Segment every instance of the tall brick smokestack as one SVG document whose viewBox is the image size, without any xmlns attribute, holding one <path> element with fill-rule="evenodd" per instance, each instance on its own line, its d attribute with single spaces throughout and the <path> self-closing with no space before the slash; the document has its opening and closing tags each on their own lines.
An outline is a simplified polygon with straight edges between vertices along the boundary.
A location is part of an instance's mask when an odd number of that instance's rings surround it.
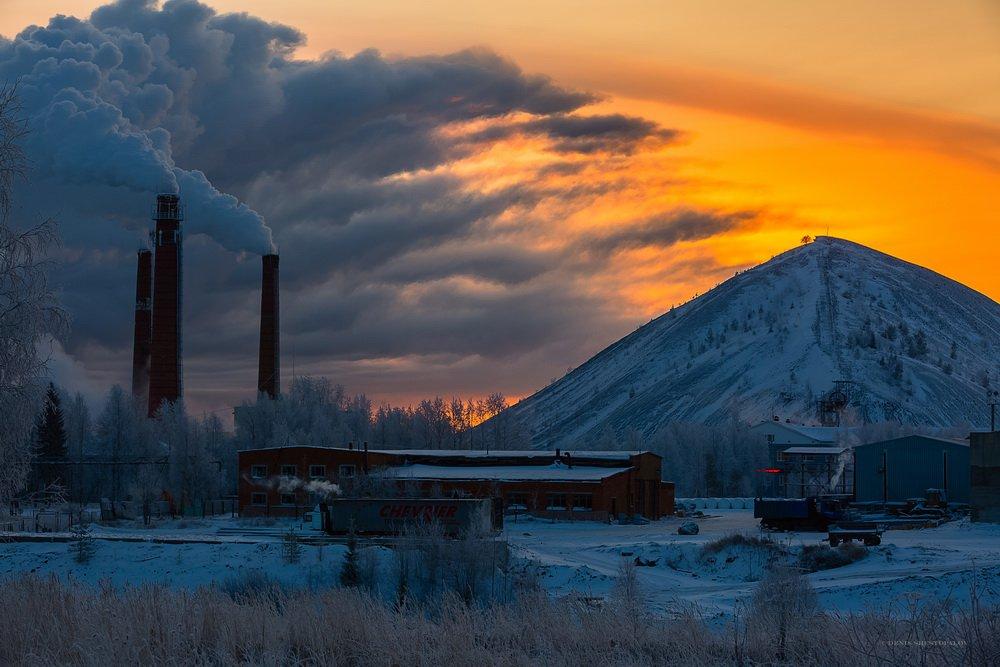
<svg viewBox="0 0 1000 667">
<path fill-rule="evenodd" d="M 280 364 L 279 325 L 279 257 L 276 253 L 262 256 L 262 282 L 260 328 L 259 356 L 258 391 L 266 393 L 274 399 L 280 392 Z"/>
<path fill-rule="evenodd" d="M 132 395 L 138 405 L 148 405 L 148 397 L 151 345 L 152 311 L 152 251 L 139 249 L 137 257 L 137 270 L 133 354 Z"/>
<path fill-rule="evenodd" d="M 182 377 L 182 243 L 181 222 L 183 218 L 183 210 L 178 195 L 162 194 L 157 196 L 156 206 L 153 218 L 156 223 L 153 240 L 155 254 L 153 280 L 152 331 L 148 416 L 155 416 L 163 401 L 174 402 L 183 396 Z"/>
</svg>

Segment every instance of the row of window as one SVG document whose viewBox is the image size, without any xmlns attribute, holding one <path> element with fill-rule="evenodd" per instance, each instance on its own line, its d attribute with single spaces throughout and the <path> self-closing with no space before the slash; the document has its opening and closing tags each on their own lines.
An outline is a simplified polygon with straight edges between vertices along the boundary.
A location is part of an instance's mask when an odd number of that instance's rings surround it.
<svg viewBox="0 0 1000 667">
<path fill-rule="evenodd" d="M 251 478 L 256 479 L 265 479 L 268 475 L 268 466 L 264 464 L 255 464 L 251 466 Z M 326 465 L 308 465 L 309 478 L 313 479 L 326 478 Z M 342 478 L 355 476 L 356 470 L 356 466 L 352 464 L 343 464 L 338 467 L 338 476 Z M 298 476 L 298 466 L 291 464 L 284 464 L 280 466 L 280 475 L 283 477 L 294 477 Z"/>
<path fill-rule="evenodd" d="M 564 510 L 568 508 L 579 511 L 593 511 L 593 495 L 588 493 L 582 494 L 548 493 L 546 497 L 546 503 L 545 508 L 549 510 Z M 511 492 L 506 494 L 505 500 L 507 507 L 520 507 L 527 508 L 529 504 L 529 494 L 524 492 Z"/>
<path fill-rule="evenodd" d="M 251 494 L 251 505 L 256 506 L 267 506 L 267 494 L 263 492 L 255 492 Z M 295 494 L 285 493 L 281 493 L 279 503 L 282 505 L 296 505 L 297 503 Z"/>
</svg>

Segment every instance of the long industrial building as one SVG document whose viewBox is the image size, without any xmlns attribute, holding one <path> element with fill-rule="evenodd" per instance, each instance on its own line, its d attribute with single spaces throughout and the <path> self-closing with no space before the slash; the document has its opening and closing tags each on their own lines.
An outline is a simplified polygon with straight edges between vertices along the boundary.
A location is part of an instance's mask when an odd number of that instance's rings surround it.
<svg viewBox="0 0 1000 667">
<path fill-rule="evenodd" d="M 557 451 L 381 450 L 303 446 L 293 446 L 239 451 L 239 508 L 242 516 L 296 516 L 313 507 L 333 483 L 348 491 L 362 484 L 371 490 L 425 497 L 501 498 L 506 511 L 558 518 L 603 520 L 636 515 L 652 519 L 674 513 L 674 484 L 661 480 L 661 457 L 648 451 Z"/>
<path fill-rule="evenodd" d="M 972 520 L 978 522 L 1000 523 L 1000 431 L 980 432 L 970 434 L 971 482 L 970 500 L 972 507 Z"/>
<path fill-rule="evenodd" d="M 970 449 L 967 441 L 917 435 L 912 435 L 889 440 L 858 445 L 854 449 L 855 495 L 858 502 L 902 502 L 912 498 L 920 498 L 931 488 L 944 490 L 950 502 L 968 503 L 970 498 Z"/>
</svg>

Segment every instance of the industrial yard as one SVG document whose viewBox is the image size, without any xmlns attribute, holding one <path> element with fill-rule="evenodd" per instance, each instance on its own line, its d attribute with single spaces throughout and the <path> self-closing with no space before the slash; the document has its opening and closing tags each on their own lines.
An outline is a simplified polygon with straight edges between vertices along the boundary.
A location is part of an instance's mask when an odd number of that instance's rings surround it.
<svg viewBox="0 0 1000 667">
<path fill-rule="evenodd" d="M 614 589 L 623 562 L 646 564 L 634 570 L 652 610 L 667 615 L 693 604 L 707 617 L 728 618 L 738 603 L 748 597 L 774 559 L 797 567 L 804 547 L 822 544 L 824 533 L 763 533 L 749 510 L 712 509 L 699 521 L 700 534 L 686 537 L 676 533 L 682 519 L 668 518 L 642 525 L 616 525 L 554 521 L 524 517 L 506 523 L 504 531 L 492 539 L 509 542 L 517 568 L 527 571 L 553 597 L 576 596 L 594 600 L 606 599 Z M 222 587 L 260 572 L 290 588 L 325 589 L 335 585 L 346 547 L 343 539 L 331 538 L 305 524 L 282 521 L 266 522 L 219 518 L 200 520 L 166 521 L 149 530 L 140 526 L 94 527 L 95 555 L 88 564 L 76 563 L 67 542 L 57 541 L 59 534 L 42 535 L 42 541 L 0 543 L 0 578 L 29 573 L 94 584 L 107 581 L 118 587 L 151 584 L 187 589 L 216 585 Z M 968 601 L 973 584 L 981 601 L 993 604 L 1000 600 L 1000 526 L 961 519 L 934 528 L 887 531 L 880 546 L 866 549 L 858 562 L 805 574 L 817 592 L 821 608 L 832 611 L 853 612 L 902 606 L 922 600 L 949 600 L 959 606 Z M 369 551 L 376 562 L 373 589 L 388 598 L 394 596 L 389 540 L 363 541 L 361 551 Z M 293 526 L 303 538 L 301 561 L 289 564 L 282 558 L 282 535 Z"/>
</svg>

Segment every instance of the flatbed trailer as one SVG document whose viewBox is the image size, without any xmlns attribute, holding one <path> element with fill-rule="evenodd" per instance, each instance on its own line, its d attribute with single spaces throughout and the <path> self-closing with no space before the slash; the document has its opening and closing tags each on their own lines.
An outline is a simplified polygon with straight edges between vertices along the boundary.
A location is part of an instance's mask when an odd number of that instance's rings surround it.
<svg viewBox="0 0 1000 667">
<path fill-rule="evenodd" d="M 831 526 L 828 533 L 828 540 L 831 547 L 835 547 L 842 543 L 849 543 L 855 540 L 861 541 L 867 546 L 876 546 L 880 544 L 882 531 L 875 522 L 852 522 L 848 524 L 844 523 Z"/>
</svg>

